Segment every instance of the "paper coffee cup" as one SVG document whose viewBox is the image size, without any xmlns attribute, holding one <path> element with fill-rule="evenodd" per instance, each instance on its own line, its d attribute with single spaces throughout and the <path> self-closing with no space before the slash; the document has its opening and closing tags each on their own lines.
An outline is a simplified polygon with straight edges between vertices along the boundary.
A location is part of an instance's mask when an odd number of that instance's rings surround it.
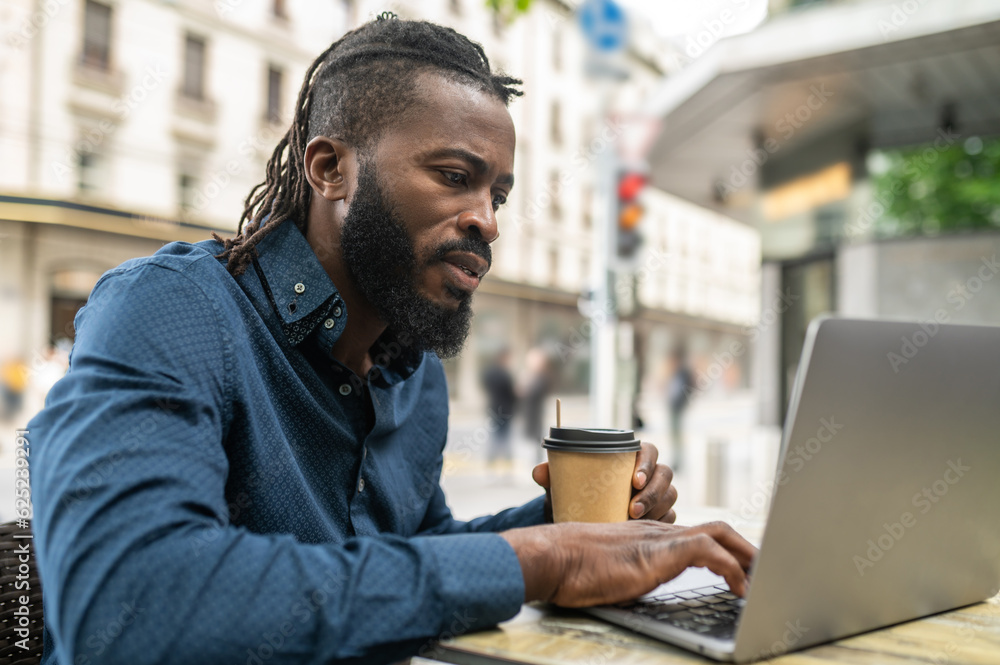
<svg viewBox="0 0 1000 665">
<path fill-rule="evenodd" d="M 620 522 L 629 520 L 628 509 L 632 494 L 632 477 L 640 444 L 632 430 L 552 427 L 542 445 L 546 449 L 549 463 L 550 488 L 554 522 Z"/>
</svg>

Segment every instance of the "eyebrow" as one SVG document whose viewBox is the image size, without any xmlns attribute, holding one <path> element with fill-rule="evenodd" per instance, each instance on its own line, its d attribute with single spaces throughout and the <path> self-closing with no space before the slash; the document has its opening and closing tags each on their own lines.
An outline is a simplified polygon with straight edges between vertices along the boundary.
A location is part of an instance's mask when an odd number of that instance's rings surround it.
<svg viewBox="0 0 1000 665">
<path fill-rule="evenodd" d="M 488 164 L 482 157 L 462 148 L 442 148 L 440 149 L 431 151 L 425 154 L 425 158 L 431 159 L 445 157 L 457 158 L 465 161 L 469 163 L 476 172 L 481 173 L 489 170 Z M 512 187 L 514 183 L 514 175 L 509 173 L 497 177 L 496 184 L 507 185 Z"/>
</svg>

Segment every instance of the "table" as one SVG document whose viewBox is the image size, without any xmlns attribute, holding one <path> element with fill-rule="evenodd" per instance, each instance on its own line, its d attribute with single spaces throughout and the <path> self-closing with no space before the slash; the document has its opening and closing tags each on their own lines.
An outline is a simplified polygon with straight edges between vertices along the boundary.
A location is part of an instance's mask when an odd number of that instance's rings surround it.
<svg viewBox="0 0 1000 665">
<path fill-rule="evenodd" d="M 692 653 L 637 634 L 576 612 L 542 604 L 528 604 L 517 616 L 494 629 L 443 640 L 430 657 L 440 661 L 462 665 L 485 665 L 491 663 L 528 663 L 540 665 L 584 664 L 589 665 L 665 665 L 715 662 Z M 917 662 L 938 665 L 1000 665 L 1000 598 L 999 594 L 985 602 L 813 647 L 766 661 L 778 665 L 822 665 L 832 663 L 895 665 Z"/>
</svg>

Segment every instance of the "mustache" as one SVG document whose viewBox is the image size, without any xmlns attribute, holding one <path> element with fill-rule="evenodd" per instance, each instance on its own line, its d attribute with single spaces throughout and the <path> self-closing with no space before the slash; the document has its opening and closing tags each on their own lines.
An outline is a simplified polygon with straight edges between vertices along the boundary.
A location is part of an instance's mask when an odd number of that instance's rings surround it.
<svg viewBox="0 0 1000 665">
<path fill-rule="evenodd" d="M 486 261 L 488 268 L 492 266 L 492 251 L 490 245 L 480 238 L 471 237 L 467 237 L 459 240 L 454 240 L 446 242 L 439 246 L 431 258 L 429 262 L 434 263 L 441 261 L 449 253 L 457 251 L 474 253 Z"/>
</svg>

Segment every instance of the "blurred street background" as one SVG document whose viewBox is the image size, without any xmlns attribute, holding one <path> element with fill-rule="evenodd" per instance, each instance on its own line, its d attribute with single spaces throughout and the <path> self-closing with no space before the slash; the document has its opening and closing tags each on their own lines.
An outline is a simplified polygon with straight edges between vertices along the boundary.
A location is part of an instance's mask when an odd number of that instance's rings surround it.
<svg viewBox="0 0 1000 665">
<path fill-rule="evenodd" d="M 529 477 L 560 397 L 565 425 L 635 428 L 676 468 L 680 522 L 722 517 L 753 531 L 766 514 L 787 406 L 807 325 L 818 313 L 980 323 L 1000 323 L 1000 174 L 1000 0 L 723 0 L 654 2 L 597 0 L 0 0 L 0 521 L 13 518 L 13 440 L 65 370 L 74 336 L 73 319 L 102 273 L 133 257 L 150 255 L 167 242 L 233 235 L 245 199 L 289 124 L 302 76 L 314 57 L 345 32 L 384 11 L 452 26 L 482 44 L 494 67 L 524 80 L 524 94 L 509 107 L 517 129 L 516 186 L 501 215 L 494 265 L 475 298 L 473 331 L 461 357 L 447 361 L 451 420 L 443 483 L 456 516 L 467 518 L 523 502 L 540 493 Z"/>
</svg>

